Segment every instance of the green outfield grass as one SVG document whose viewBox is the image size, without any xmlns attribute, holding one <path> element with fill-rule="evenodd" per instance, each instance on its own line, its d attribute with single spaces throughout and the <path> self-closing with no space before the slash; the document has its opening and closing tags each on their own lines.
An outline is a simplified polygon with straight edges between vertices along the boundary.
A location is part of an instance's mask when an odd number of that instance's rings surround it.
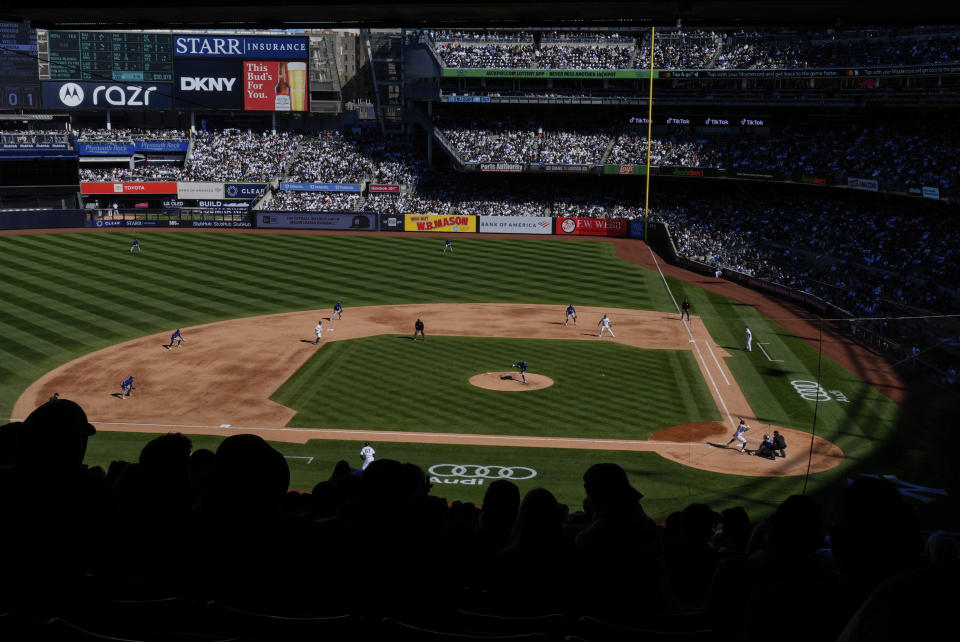
<svg viewBox="0 0 960 642">
<path fill-rule="evenodd" d="M 388 335 L 326 344 L 271 398 L 298 411 L 291 426 L 624 439 L 645 439 L 658 429 L 691 422 L 717 420 L 721 417 L 690 351 L 644 350 L 619 344 L 587 341 L 432 337 L 427 341 L 412 341 L 409 336 Z M 478 388 L 468 382 L 470 377 L 481 372 L 511 370 L 510 364 L 522 359 L 531 364 L 531 371 L 554 378 L 553 387 L 510 394 Z"/>
<path fill-rule="evenodd" d="M 141 233 L 143 254 L 128 253 L 134 232 L 0 236 L 0 416 L 8 417 L 16 399 L 29 384 L 53 368 L 85 354 L 136 337 L 219 320 L 297 310 L 328 309 L 339 299 L 347 307 L 392 303 L 503 302 L 634 308 L 676 312 L 661 275 L 618 259 L 611 243 L 456 237 L 454 254 L 442 254 L 443 238 L 170 232 Z M 669 423 L 718 418 L 715 410 L 703 406 L 705 384 L 687 352 L 647 351 L 596 343 L 431 338 L 423 344 L 387 336 L 325 346 L 276 396 L 298 408 L 295 424 L 454 431 L 519 432 L 534 430 L 556 434 L 564 427 L 582 429 L 584 436 L 635 436 Z M 893 403 L 756 310 L 668 278 L 677 301 L 687 296 L 715 339 L 730 352 L 729 366 L 762 422 L 799 428 L 816 431 L 841 446 L 849 458 L 842 467 L 811 477 L 810 491 L 838 484 L 855 471 L 899 473 L 918 483 L 935 482 L 943 467 L 926 463 L 916 440 L 908 455 L 890 448 L 896 425 L 911 425 Z M 649 453 L 619 454 L 517 449 L 528 461 L 547 462 L 553 455 L 564 470 L 577 468 L 574 481 L 557 482 L 576 486 L 587 463 L 601 459 L 626 462 L 655 490 L 643 489 L 651 505 L 677 497 L 734 497 L 763 506 L 797 490 L 797 480 L 744 479 L 690 470 Z M 465 376 L 522 358 L 532 363 L 534 371 L 556 370 L 557 386 L 505 400 L 506 395 L 471 389 Z M 819 404 L 800 398 L 790 381 L 818 379 L 826 390 L 844 394 Z M 610 385 L 589 376 L 572 383 L 564 368 L 600 373 L 607 364 L 616 365 Z M 745 323 L 774 360 L 741 351 Z M 586 389 L 606 400 L 586 412 L 568 391 Z M 91 442 L 91 453 L 109 456 L 97 449 L 119 447 L 117 438 L 101 432 Z M 401 459 L 435 447 L 407 445 L 390 450 Z M 396 412 L 397 395 L 421 395 Z M 448 486 L 451 500 L 473 490 Z M 550 488 L 552 466 L 543 465 L 543 484 Z M 334 377 L 324 363 L 341 358 Z M 308 488 L 328 472 L 320 475 L 297 485 Z M 416 369 L 404 362 L 404 352 L 417 361 Z M 567 501 L 574 501 L 574 490 L 563 490 Z"/>
</svg>

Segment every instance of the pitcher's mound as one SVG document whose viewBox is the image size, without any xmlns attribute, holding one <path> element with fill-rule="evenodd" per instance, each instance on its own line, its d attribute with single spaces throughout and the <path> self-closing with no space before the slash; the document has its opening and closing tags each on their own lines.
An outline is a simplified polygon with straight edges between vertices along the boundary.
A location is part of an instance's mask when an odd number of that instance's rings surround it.
<svg viewBox="0 0 960 642">
<path fill-rule="evenodd" d="M 554 380 L 544 375 L 530 373 L 526 373 L 527 385 L 523 384 L 519 372 L 515 371 L 489 372 L 475 375 L 469 379 L 469 384 L 482 388 L 500 391 L 528 391 L 546 388 L 554 385 Z"/>
</svg>

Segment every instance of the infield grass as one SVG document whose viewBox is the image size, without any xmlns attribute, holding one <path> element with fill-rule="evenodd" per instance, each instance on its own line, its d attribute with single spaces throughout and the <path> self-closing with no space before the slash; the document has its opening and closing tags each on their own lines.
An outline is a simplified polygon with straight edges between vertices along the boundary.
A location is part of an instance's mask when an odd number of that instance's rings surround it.
<svg viewBox="0 0 960 642">
<path fill-rule="evenodd" d="M 602 341 L 507 339 L 431 336 L 428 341 L 412 341 L 409 335 L 387 335 L 326 344 L 270 398 L 299 412 L 288 425 L 306 427 L 624 439 L 645 439 L 658 429 L 698 421 L 720 420 L 720 416 L 691 351 L 647 350 Z M 544 389 L 510 393 L 482 389 L 468 383 L 469 377 L 483 372 L 513 370 L 509 365 L 521 359 L 530 363 L 530 372 L 554 378 L 554 385 Z"/>
</svg>

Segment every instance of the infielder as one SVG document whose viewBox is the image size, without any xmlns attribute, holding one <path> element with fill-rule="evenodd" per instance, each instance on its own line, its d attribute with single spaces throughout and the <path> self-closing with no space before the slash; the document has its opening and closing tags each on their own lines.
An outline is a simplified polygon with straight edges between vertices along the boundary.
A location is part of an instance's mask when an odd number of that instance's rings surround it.
<svg viewBox="0 0 960 642">
<path fill-rule="evenodd" d="M 749 327 L 745 327 L 746 347 L 746 352 L 752 352 L 752 333 Z"/>
<path fill-rule="evenodd" d="M 125 399 L 127 396 L 132 394 L 132 390 L 135 390 L 133 383 L 135 377 L 131 375 L 127 379 L 123 380 L 121 384 L 122 388 L 121 395 L 121 399 Z"/>
<path fill-rule="evenodd" d="M 612 330 L 610 326 L 610 319 L 605 313 L 598 324 L 598 326 L 601 328 L 599 336 L 602 337 L 604 332 L 605 331 L 609 332 L 612 337 L 616 337 Z"/>
<path fill-rule="evenodd" d="M 178 347 L 182 348 L 183 339 L 180 328 L 179 328 L 171 335 L 170 342 L 165 348 L 170 350 L 173 346 L 176 341 Z"/>
<path fill-rule="evenodd" d="M 511 365 L 518 368 L 519 368 L 523 384 L 528 384 L 527 379 L 526 381 L 525 373 L 529 366 L 527 362 L 521 360 Z"/>
<path fill-rule="evenodd" d="M 573 305 L 569 305 L 566 310 L 566 316 L 564 324 L 566 327 L 571 319 L 574 321 L 574 325 L 577 326 L 577 319 L 575 307 Z"/>
<path fill-rule="evenodd" d="M 742 434 L 750 429 L 743 419 L 739 417 L 740 421 L 732 438 L 725 446 L 725 448 L 730 446 L 735 441 L 741 442 L 741 446 L 740 450 L 741 454 L 745 453 L 747 440 Z"/>
<path fill-rule="evenodd" d="M 343 307 L 340 301 L 337 302 L 333 309 L 333 315 L 330 316 L 331 322 L 336 314 L 338 320 L 342 318 L 342 311 Z"/>
<path fill-rule="evenodd" d="M 139 239 L 135 238 L 132 243 L 132 244 L 130 248 L 130 251 L 132 254 L 135 248 L 138 252 L 142 252 L 140 245 Z"/>
<path fill-rule="evenodd" d="M 315 328 L 315 332 L 316 338 L 313 344 L 316 345 L 321 341 L 323 329 L 322 324 L 322 320 L 318 320 L 318 322 Z"/>
<path fill-rule="evenodd" d="M 448 238 L 447 238 L 444 245 L 443 249 L 443 253 L 445 253 L 448 249 L 452 252 L 453 252 L 452 239 Z"/>
<path fill-rule="evenodd" d="M 375 450 L 371 447 L 369 442 L 365 442 L 364 447 L 361 449 L 360 454 L 363 459 L 361 469 L 361 471 L 365 470 L 374 460 Z"/>
</svg>

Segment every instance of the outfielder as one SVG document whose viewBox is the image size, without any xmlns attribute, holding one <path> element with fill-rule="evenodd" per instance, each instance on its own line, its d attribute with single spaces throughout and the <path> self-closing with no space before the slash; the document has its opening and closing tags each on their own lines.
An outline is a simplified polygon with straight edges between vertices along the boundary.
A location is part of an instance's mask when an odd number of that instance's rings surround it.
<svg viewBox="0 0 960 642">
<path fill-rule="evenodd" d="M 178 347 L 182 348 L 182 343 L 184 340 L 181 333 L 181 329 L 179 328 L 171 335 L 170 342 L 165 348 L 168 350 L 172 348 L 174 343 L 176 342 Z"/>
<path fill-rule="evenodd" d="M 121 395 L 121 399 L 125 399 L 128 395 L 132 395 L 132 390 L 135 390 L 133 383 L 135 377 L 131 375 L 127 379 L 123 380 L 121 384 L 122 388 Z"/>
<path fill-rule="evenodd" d="M 527 362 L 521 360 L 511 365 L 518 368 L 519 368 L 522 380 L 522 382 L 524 385 L 528 384 L 527 379 L 526 381 L 525 373 L 529 366 Z"/>
<path fill-rule="evenodd" d="M 747 353 L 752 351 L 752 333 L 749 327 L 745 327 L 746 349 Z"/>
<path fill-rule="evenodd" d="M 329 320 L 333 321 L 334 315 L 336 315 L 338 320 L 342 318 L 342 311 L 343 307 L 340 301 L 337 302 L 333 309 L 333 316 L 332 314 Z"/>
<path fill-rule="evenodd" d="M 318 320 L 318 322 L 315 328 L 315 332 L 316 338 L 313 344 L 316 345 L 319 343 L 322 338 L 323 327 L 322 326 L 322 320 Z"/>
<path fill-rule="evenodd" d="M 610 319 L 605 313 L 598 324 L 598 326 L 601 328 L 599 336 L 602 337 L 604 332 L 605 331 L 609 332 L 612 337 L 616 337 L 612 330 L 610 326 Z"/>
<path fill-rule="evenodd" d="M 447 238 L 444 245 L 443 249 L 443 253 L 444 253 L 449 249 L 453 253 L 453 249 L 452 240 L 453 239 Z"/>
<path fill-rule="evenodd" d="M 740 418 L 740 422 L 736 428 L 736 430 L 731 440 L 726 443 L 725 448 L 730 446 L 735 441 L 741 442 L 741 446 L 740 450 L 741 454 L 745 453 L 747 440 L 743 434 L 751 428 Z"/>
<path fill-rule="evenodd" d="M 138 252 L 142 252 L 140 245 L 139 239 L 135 238 L 132 243 L 132 244 L 130 248 L 130 251 L 132 254 L 135 248 Z"/>
<path fill-rule="evenodd" d="M 366 469 L 374 460 L 375 450 L 371 447 L 369 442 L 365 442 L 364 446 L 361 450 L 360 453 L 363 460 L 361 468 L 361 471 Z"/>
<path fill-rule="evenodd" d="M 570 320 L 573 320 L 576 327 L 577 321 L 576 311 L 573 305 L 569 305 L 566 310 L 566 316 L 564 325 L 567 326 Z"/>
</svg>

